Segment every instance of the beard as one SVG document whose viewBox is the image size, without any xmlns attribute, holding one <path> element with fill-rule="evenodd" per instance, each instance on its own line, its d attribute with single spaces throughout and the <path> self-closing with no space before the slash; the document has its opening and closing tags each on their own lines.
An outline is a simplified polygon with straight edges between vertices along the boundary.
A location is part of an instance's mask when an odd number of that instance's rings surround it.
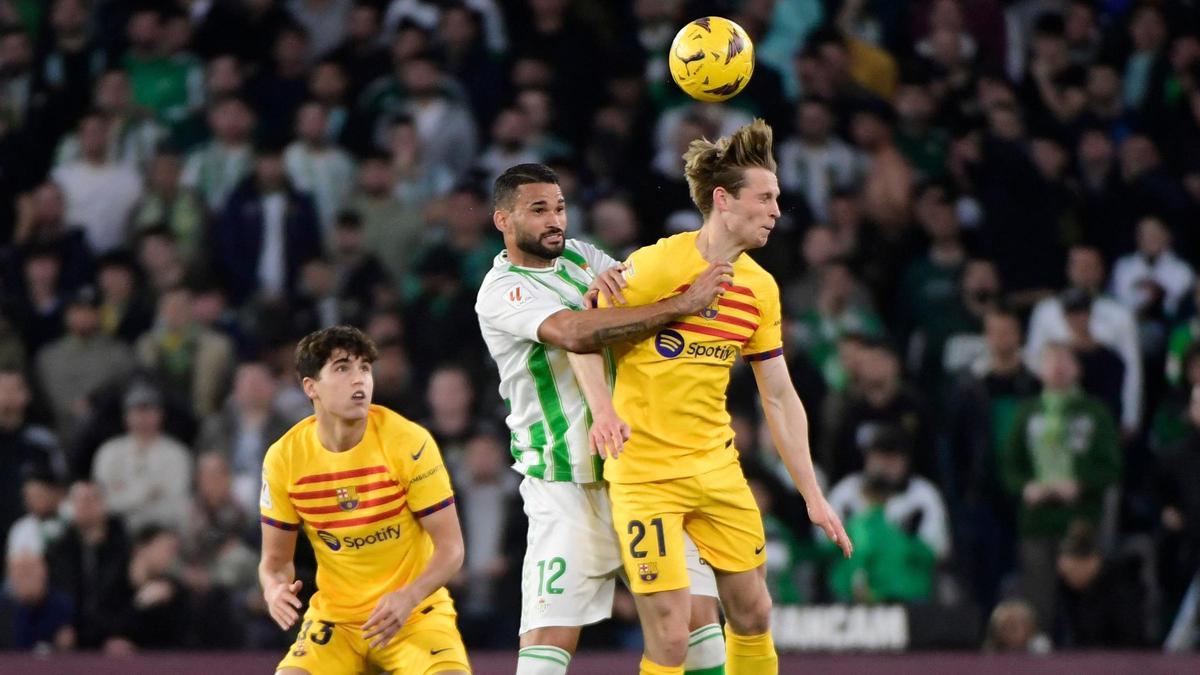
<svg viewBox="0 0 1200 675">
<path fill-rule="evenodd" d="M 548 261 L 558 258 L 562 253 L 565 247 L 565 234 L 560 229 L 536 236 L 519 233 L 517 237 L 516 244 L 519 249 L 526 253 Z M 555 246 L 549 246 L 543 243 L 544 239 L 555 234 L 563 235 L 562 242 Z"/>
</svg>

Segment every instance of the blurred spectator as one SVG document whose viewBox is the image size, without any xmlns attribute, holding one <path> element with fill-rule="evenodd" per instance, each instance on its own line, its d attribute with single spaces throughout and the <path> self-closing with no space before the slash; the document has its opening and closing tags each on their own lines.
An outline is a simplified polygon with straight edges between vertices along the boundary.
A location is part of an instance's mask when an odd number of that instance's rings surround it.
<svg viewBox="0 0 1200 675">
<path fill-rule="evenodd" d="M 311 58 L 315 60 L 322 57 L 342 43 L 347 27 L 347 21 L 355 4 L 354 0 L 288 0 L 287 7 L 293 18 L 307 30 L 311 43 Z"/>
<path fill-rule="evenodd" d="M 621 195 L 599 198 L 591 207 L 589 214 L 589 230 L 594 239 L 595 245 L 615 259 L 624 261 L 637 247 L 640 228 L 637 215 L 627 198 Z"/>
<path fill-rule="evenodd" d="M 23 372 L 14 366 L 0 366 L 0 536 L 7 537 L 10 528 L 26 510 L 21 487 L 30 475 L 65 477 L 65 466 L 55 438 L 47 429 L 30 421 L 28 411 L 32 400 L 30 388 Z"/>
<path fill-rule="evenodd" d="M 941 355 L 938 363 L 929 365 L 930 375 L 948 379 L 983 355 L 987 348 L 983 332 L 983 320 L 986 314 L 1000 302 L 1002 294 L 1001 282 L 996 267 L 991 261 L 976 259 L 967 261 L 960 283 L 960 292 L 957 301 L 949 312 L 930 326 L 928 350 Z M 943 347 L 937 349 L 939 342 Z"/>
<path fill-rule="evenodd" d="M 1142 362 L 1136 323 L 1130 309 L 1103 293 L 1105 274 L 1103 258 L 1099 249 L 1088 245 L 1078 245 L 1070 248 L 1066 273 L 1070 289 L 1083 292 L 1091 298 L 1088 331 L 1096 342 L 1117 352 L 1125 369 L 1120 392 L 1121 427 L 1128 434 L 1139 428 L 1142 405 Z M 1038 303 L 1030 319 L 1028 341 L 1025 347 L 1025 353 L 1030 363 L 1034 362 L 1046 344 L 1052 341 L 1070 340 L 1071 330 L 1064 308 L 1064 296 L 1051 296 Z M 1082 298 L 1075 301 L 1082 305 Z"/>
<path fill-rule="evenodd" d="M 151 227 L 140 232 L 136 244 L 137 261 L 148 283 L 149 288 L 155 297 L 159 297 L 167 291 L 183 283 L 187 269 L 171 231 L 162 225 Z"/>
<path fill-rule="evenodd" d="M 163 410 L 160 394 L 148 385 L 136 384 L 126 393 L 124 400 L 126 434 L 111 439 L 103 444 L 96 453 L 93 469 L 94 480 L 103 491 L 106 503 L 113 512 L 122 516 L 129 531 L 136 531 L 149 523 L 180 529 L 187 520 L 188 489 L 191 484 L 192 459 L 185 446 L 162 432 Z"/>
<path fill-rule="evenodd" d="M 62 259 L 58 250 L 50 246 L 36 246 L 23 251 L 22 264 L 21 292 L 11 302 L 13 322 L 24 338 L 26 350 L 30 355 L 46 344 L 62 335 L 64 328 L 63 322 L 64 306 L 69 291 L 61 286 Z"/>
<path fill-rule="evenodd" d="M 791 317 L 801 316 L 815 308 L 818 299 L 824 267 L 830 263 L 843 263 L 853 265 L 854 242 L 844 238 L 835 225 L 815 224 L 805 231 L 802 242 L 801 253 L 805 269 L 801 276 L 785 284 L 781 290 L 785 316 Z M 874 307 L 870 290 L 859 280 L 855 278 L 851 304 L 860 307 Z M 848 233 L 852 238 L 857 233 Z"/>
<path fill-rule="evenodd" d="M 938 100 L 929 83 L 920 78 L 909 78 L 901 82 L 897 90 L 895 105 L 897 116 L 896 143 L 901 152 L 917 172 L 918 180 L 940 180 L 947 173 L 946 164 L 950 139 L 947 131 L 936 123 Z M 955 3 L 941 2 L 938 6 L 951 5 Z"/>
<path fill-rule="evenodd" d="M 928 254 L 909 264 L 904 273 L 899 297 L 904 307 L 905 320 L 921 352 L 929 351 L 936 348 L 927 344 L 929 325 L 948 313 L 958 301 L 960 278 L 967 260 L 967 254 L 955 208 L 955 197 L 947 184 L 929 183 L 915 190 L 914 208 L 916 221 L 923 227 L 930 240 Z M 936 364 L 940 349 L 933 360 Z"/>
<path fill-rule="evenodd" d="M 60 476 L 45 466 L 27 465 L 21 471 L 22 482 L 20 492 L 26 514 L 13 523 L 7 534 L 5 548 L 8 557 L 32 554 L 40 557 L 64 534 L 66 524 L 59 516 L 59 508 L 64 497 Z"/>
<path fill-rule="evenodd" d="M 1052 649 L 1052 644 L 1047 636 L 1038 630 L 1037 619 L 1033 606 L 1023 599 L 1010 599 L 997 604 L 993 610 L 989 619 L 984 647 L 984 652 L 1006 652 L 1030 654 L 1048 654 Z"/>
<path fill-rule="evenodd" d="M 181 566 L 179 535 L 175 532 L 152 524 L 138 531 L 134 544 L 128 572 L 131 591 L 131 610 L 128 617 L 128 631 L 137 647 L 153 649 L 181 648 L 185 646 L 189 627 L 189 594 L 174 574 Z"/>
<path fill-rule="evenodd" d="M 939 483 L 944 486 L 960 550 L 973 552 L 965 559 L 975 586 L 976 596 L 984 606 L 992 605 L 1003 578 L 1015 565 L 1015 506 L 1006 491 L 999 472 L 1001 453 L 1011 433 L 1020 403 L 1038 394 L 1041 385 L 1037 378 L 1024 364 L 1021 353 L 1021 325 L 1019 316 L 1009 309 L 993 308 L 984 316 L 984 336 L 988 350 L 959 376 L 946 398 L 946 416 L 942 427 L 948 455 L 940 464 L 950 470 Z"/>
<path fill-rule="evenodd" d="M 821 465 L 827 468 L 831 480 L 838 481 L 863 467 L 864 455 L 873 437 L 883 425 L 899 426 L 909 437 L 912 450 L 911 466 L 918 475 L 937 476 L 937 472 L 929 418 L 922 397 L 904 383 L 898 357 L 884 344 L 870 344 L 858 357 L 856 386 L 841 393 L 840 400 L 826 406 L 833 416 L 826 426 L 827 431 Z"/>
<path fill-rule="evenodd" d="M 1062 295 L 1063 310 L 1069 329 L 1069 341 L 1081 368 L 1080 385 L 1084 392 L 1095 397 L 1105 404 L 1115 420 L 1123 419 L 1121 388 L 1124 380 L 1124 365 L 1119 355 L 1113 350 L 1099 343 L 1091 332 L 1091 315 L 1092 299 L 1086 292 L 1076 289 L 1071 289 Z"/>
<path fill-rule="evenodd" d="M 196 418 L 201 419 L 217 410 L 227 386 L 232 367 L 233 345 L 230 339 L 196 322 L 193 312 L 191 291 L 185 286 L 177 286 L 164 292 L 159 300 L 158 311 L 154 327 L 140 337 L 135 347 L 138 362 L 144 367 L 156 372 L 175 395 L 189 402 Z"/>
<path fill-rule="evenodd" d="M 28 194 L 19 196 L 17 200 L 17 221 L 12 243 L 16 246 L 10 251 L 11 268 L 0 273 L 0 279 L 4 279 L 15 288 L 21 287 L 20 269 L 33 248 L 49 248 L 55 252 L 63 266 L 60 275 L 59 283 L 64 289 L 73 290 L 90 279 L 93 269 L 92 254 L 85 234 L 79 225 L 67 222 L 65 198 L 62 188 L 55 183 L 47 181 L 39 185 Z"/>
<path fill-rule="evenodd" d="M 337 62 L 328 60 L 318 63 L 313 69 L 309 78 L 309 92 L 311 100 L 319 104 L 326 114 L 326 125 L 323 131 L 326 142 L 344 144 L 350 151 L 359 149 L 348 144 L 354 140 L 351 131 L 350 118 L 353 112 L 348 103 L 349 99 L 347 92 L 348 83 L 346 73 Z"/>
<path fill-rule="evenodd" d="M 829 496 L 830 505 L 846 520 L 852 519 L 875 505 L 881 505 L 887 521 L 910 536 L 920 539 L 929 549 L 937 560 L 945 560 L 950 553 L 951 545 L 946 508 L 939 490 L 929 479 L 912 472 L 910 456 L 910 442 L 899 428 L 881 424 L 874 434 L 866 450 L 863 471 L 850 474 L 833 486 Z"/>
<path fill-rule="evenodd" d="M 520 106 L 514 105 L 501 110 L 491 127 L 491 142 L 483 151 L 475 165 L 482 174 L 483 181 L 489 185 L 493 184 L 496 178 L 510 167 L 521 164 L 542 162 L 545 158 L 541 150 L 532 143 L 532 125 L 528 114 Z"/>
<path fill-rule="evenodd" d="M 1057 562 L 1059 581 L 1059 602 L 1062 614 L 1062 638 L 1057 641 L 1064 648 L 1086 649 L 1137 648 L 1145 645 L 1145 603 L 1146 591 L 1139 582 L 1140 571 L 1136 559 L 1103 556 L 1090 525 L 1081 523 L 1071 527 L 1059 547 Z"/>
<path fill-rule="evenodd" d="M 796 111 L 795 134 L 780 145 L 778 152 L 779 181 L 781 189 L 803 195 L 815 221 L 824 222 L 828 216 L 827 203 L 834 189 L 850 187 L 858 180 L 861 168 L 850 146 L 833 134 L 835 121 L 827 103 L 818 98 L 806 98 L 799 103 Z"/>
<path fill-rule="evenodd" d="M 172 126 L 169 143 L 182 152 L 189 151 L 202 142 L 209 140 L 211 129 L 209 123 L 211 108 L 216 102 L 244 95 L 246 80 L 244 64 L 233 54 L 222 52 L 207 62 L 204 77 L 204 100 L 210 108 L 197 108 L 192 110 L 186 119 L 176 123 Z"/>
<path fill-rule="evenodd" d="M 478 430 L 474 407 L 475 390 L 468 371 L 459 365 L 439 365 L 429 377 L 425 400 L 430 416 L 422 423 L 433 435 L 453 472 L 464 460 L 466 445 Z"/>
<path fill-rule="evenodd" d="M 476 0 L 472 2 L 455 2 L 445 3 L 441 13 L 439 28 L 440 45 L 448 72 L 465 88 L 476 122 L 480 124 L 487 124 L 495 115 L 505 92 L 505 80 L 501 63 L 495 58 L 491 35 L 484 35 L 485 21 L 490 17 L 493 28 L 499 26 L 499 9 L 492 0 Z"/>
<path fill-rule="evenodd" d="M 420 394 L 415 388 L 413 371 L 408 354 L 399 337 L 387 337 L 377 343 L 379 357 L 373 365 L 373 372 L 375 384 L 373 400 L 380 404 L 411 418 L 418 416 L 423 407 Z"/>
<path fill-rule="evenodd" d="M 808 357 L 809 361 L 819 370 L 830 390 L 843 391 L 848 383 L 847 375 L 837 349 L 839 339 L 848 332 L 873 337 L 882 337 L 884 330 L 882 321 L 863 297 L 850 269 L 844 260 L 832 259 L 820 266 L 817 272 L 819 276 L 815 306 L 800 314 L 789 330 Z"/>
<path fill-rule="evenodd" d="M 133 354 L 127 345 L 101 332 L 99 304 L 100 300 L 93 288 L 85 286 L 72 297 L 65 310 L 67 335 L 49 344 L 37 356 L 37 369 L 40 388 L 45 393 L 53 411 L 59 433 L 64 438 L 69 438 L 88 411 L 87 396 L 102 384 L 122 378 L 130 373 L 134 366 Z"/>
<path fill-rule="evenodd" d="M 468 560 L 455 583 L 455 596 L 465 640 L 486 647 L 506 646 L 512 642 L 511 636 L 517 618 L 510 608 L 520 605 L 515 589 L 519 584 L 524 535 L 517 476 L 507 468 L 507 450 L 493 437 L 482 433 L 467 441 L 455 478 Z"/>
<path fill-rule="evenodd" d="M 911 210 L 911 189 L 917 176 L 895 144 L 893 113 L 888 107 L 862 107 L 853 113 L 851 120 L 851 136 L 857 149 L 862 155 L 865 166 L 862 179 L 864 209 L 868 218 L 882 228 L 890 230 L 903 229 L 907 224 Z"/>
<path fill-rule="evenodd" d="M 1162 90 L 1168 65 L 1165 48 L 1169 35 L 1163 10 L 1155 4 L 1146 3 L 1134 9 L 1127 25 L 1133 49 L 1125 63 L 1124 78 L 1124 102 L 1129 109 L 1143 111 L 1158 105 L 1163 99 Z"/>
<path fill-rule="evenodd" d="M 204 647 L 236 648 L 245 642 L 236 608 L 245 608 L 248 598 L 259 593 L 257 579 L 257 554 L 246 542 L 258 538 L 252 513 L 233 499 L 233 487 L 228 463 L 222 454 L 205 452 L 197 461 L 196 494 L 181 542 L 186 565 L 181 578 L 194 602 L 191 610 L 195 619 L 190 625 L 198 633 L 193 638 Z"/>
<path fill-rule="evenodd" d="M 61 186 L 66 199 L 66 221 L 83 226 L 92 251 L 99 254 L 106 253 L 121 246 L 125 240 L 126 225 L 143 190 L 141 177 L 134 168 L 115 163 L 108 155 L 110 120 L 102 114 L 97 112 L 85 115 L 79 123 L 78 132 L 80 152 L 79 158 L 56 168 L 52 173 L 53 181 Z"/>
<path fill-rule="evenodd" d="M 207 123 L 213 138 L 190 152 L 185 161 L 181 182 L 186 188 L 196 191 L 204 201 L 210 213 L 220 213 L 225 207 L 230 195 L 246 175 L 251 172 L 253 164 L 253 151 L 250 143 L 251 133 L 255 123 L 254 113 L 244 101 L 233 96 L 214 100 L 209 106 Z"/>
<path fill-rule="evenodd" d="M 124 619 L 129 608 L 131 590 L 128 578 L 130 544 L 120 519 L 107 513 L 101 489 L 93 483 L 82 481 L 71 485 L 69 495 L 71 522 L 63 538 L 54 545 L 45 558 L 52 563 L 51 578 L 52 586 L 64 591 L 71 600 L 74 608 L 74 625 L 78 647 L 85 649 L 103 648 L 107 653 L 128 653 L 132 645 L 128 640 Z"/>
<path fill-rule="evenodd" d="M 1184 437 L 1167 450 L 1159 465 L 1157 492 L 1162 504 L 1160 519 L 1163 531 L 1164 545 L 1161 551 L 1168 608 L 1176 607 L 1200 566 L 1200 383 L 1192 385 L 1187 408 L 1183 411 L 1187 425 Z"/>
<path fill-rule="evenodd" d="M 245 362 L 238 366 L 234 375 L 232 393 L 218 413 L 204 418 L 195 447 L 202 453 L 214 452 L 220 454 L 226 461 L 225 470 L 231 472 L 233 503 L 244 510 L 253 511 L 257 508 L 261 478 L 262 459 L 268 446 L 281 436 L 291 425 L 291 421 L 272 408 L 279 388 L 270 368 L 263 362 Z"/>
<path fill-rule="evenodd" d="M 97 285 L 100 295 L 100 329 L 103 334 L 130 345 L 152 325 L 153 309 L 138 284 L 137 270 L 134 261 L 126 254 L 118 252 L 101 258 L 97 263 Z"/>
<path fill-rule="evenodd" d="M 9 629 L 0 633 L 0 647 L 20 650 L 44 652 L 52 650 L 67 651 L 75 646 L 75 632 L 71 625 L 73 609 L 70 599 L 61 591 L 50 586 L 46 562 L 40 554 L 26 552 L 5 558 L 9 582 L 0 598 L 0 624 Z"/>
<path fill-rule="evenodd" d="M 327 57 L 339 64 L 348 80 L 347 100 L 356 100 L 366 86 L 376 79 L 385 75 L 390 67 L 391 63 L 387 50 L 383 45 L 380 10 L 375 4 L 367 2 L 356 2 L 347 17 L 345 38 Z"/>
<path fill-rule="evenodd" d="M 274 144 L 283 144 L 290 136 L 288 130 L 292 129 L 297 111 L 308 95 L 308 65 L 311 54 L 311 43 L 307 30 L 298 24 L 288 22 L 280 26 L 273 38 L 271 66 L 261 68 L 248 84 L 248 94 L 258 116 L 257 136 Z"/>
<path fill-rule="evenodd" d="M 394 198 L 402 203 L 413 213 L 424 213 L 431 202 L 447 193 L 454 185 L 454 174 L 445 165 L 434 163 L 427 157 L 413 119 L 402 114 L 392 123 L 388 147 L 390 154 Z"/>
<path fill-rule="evenodd" d="M 296 115 L 296 140 L 288 145 L 283 155 L 284 166 L 292 186 L 299 191 L 309 194 L 314 203 L 323 235 L 327 238 L 331 237 L 337 214 L 342 208 L 354 185 L 355 167 L 350 155 L 340 148 L 327 142 L 326 132 L 328 124 L 328 116 L 324 108 L 316 102 L 308 102 L 299 108 Z"/>
<path fill-rule="evenodd" d="M 392 281 L 380 260 L 380 254 L 367 246 L 361 218 L 355 212 L 342 212 L 337 219 L 333 233 L 331 253 L 338 294 L 342 301 L 350 305 L 349 314 L 361 322 L 364 314 L 378 304 L 387 304 L 397 299 Z"/>
<path fill-rule="evenodd" d="M 443 167 L 456 177 L 469 168 L 476 155 L 478 138 L 475 123 L 468 108 L 451 93 L 435 58 L 429 52 L 421 52 L 414 55 L 399 65 L 400 77 L 395 86 L 401 86 L 408 95 L 381 120 L 382 125 L 377 124 L 375 134 L 376 143 L 382 145 L 391 122 L 401 113 L 413 119 L 423 154 L 432 165 Z M 372 89 L 382 84 L 378 81 L 363 97 L 372 97 Z"/>
<path fill-rule="evenodd" d="M 238 304 L 250 299 L 272 302 L 288 299 L 294 295 L 301 265 L 321 252 L 322 242 L 317 214 L 312 201 L 307 195 L 297 192 L 287 179 L 280 149 L 274 146 L 264 146 L 255 159 L 254 173 L 236 188 L 215 227 L 215 250 L 233 301 Z"/>
<path fill-rule="evenodd" d="M 1188 415 L 1193 389 L 1196 385 L 1200 385 L 1200 345 L 1194 345 L 1182 358 L 1182 379 L 1167 389 L 1151 421 L 1149 432 L 1149 448 L 1159 454 L 1168 449 L 1187 436 L 1190 427 Z"/>
<path fill-rule="evenodd" d="M 382 152 L 374 152 L 366 156 L 360 164 L 356 189 L 348 201 L 348 210 L 358 214 L 362 222 L 366 249 L 375 252 L 386 267 L 392 280 L 397 283 L 409 275 L 411 261 L 426 235 L 426 230 L 421 211 L 423 204 L 417 205 L 404 201 L 392 194 L 396 179 L 390 166 L 392 157 Z"/>
<path fill-rule="evenodd" d="M 949 553 L 949 541 L 945 508 L 938 490 L 926 479 L 911 474 L 906 439 L 898 428 L 888 427 L 878 430 L 867 449 L 864 472 L 850 475 L 835 485 L 830 494 L 830 505 L 842 515 L 851 538 L 856 544 L 855 557 L 835 562 L 831 571 L 831 585 L 835 597 L 842 601 L 873 602 L 917 601 L 931 599 L 935 564 Z"/>
<path fill-rule="evenodd" d="M 1009 490 L 1021 498 L 1019 518 L 1019 557 L 1024 593 L 1038 610 L 1039 622 L 1049 627 L 1055 615 L 1054 580 L 1054 559 L 1057 542 L 1066 532 L 1068 524 L 1079 519 L 1097 524 L 1103 516 L 1102 507 L 1105 493 L 1119 481 L 1121 463 L 1114 420 L 1102 403 L 1079 390 L 1080 366 L 1072 350 L 1062 343 L 1049 343 L 1042 352 L 1040 375 L 1044 389 L 1039 397 L 1027 400 L 1019 410 L 1006 446 L 1002 450 L 1000 471 Z"/>
<path fill-rule="evenodd" d="M 192 109 L 200 106 L 202 74 L 200 63 L 190 54 L 180 50 L 187 43 L 179 44 L 174 38 L 170 24 L 181 18 L 186 27 L 186 17 L 181 17 L 179 8 L 137 7 L 130 13 L 127 27 L 128 49 L 121 63 L 123 68 L 129 75 L 135 101 L 150 111 L 161 121 L 170 125 L 184 120 Z"/>
<path fill-rule="evenodd" d="M 89 20 L 89 8 L 84 0 L 54 0 L 49 15 L 49 27 L 52 33 L 48 40 L 43 40 L 39 53 L 41 65 L 40 78 L 47 87 L 58 92 L 62 106 L 69 115 L 78 115 L 87 105 L 91 82 L 101 75 L 101 71 L 108 66 L 108 58 L 94 37 L 94 27 Z"/>
<path fill-rule="evenodd" d="M 1112 285 L 1115 296 L 1127 307 L 1141 316 L 1149 312 L 1162 311 L 1169 317 L 1175 316 L 1183 299 L 1191 288 L 1195 277 L 1192 267 L 1177 256 L 1171 246 L 1173 237 L 1162 220 L 1150 215 L 1137 223 L 1137 252 L 1128 254 L 1117 261 L 1113 271 Z"/>
<path fill-rule="evenodd" d="M 502 246 L 492 221 L 491 212 L 486 193 L 474 184 L 464 183 L 457 186 L 441 201 L 431 215 L 431 219 L 440 226 L 433 242 L 419 257 L 442 257 L 458 260 L 457 272 L 463 284 L 475 289 L 492 266 L 496 253 Z"/>
<path fill-rule="evenodd" d="M 134 103 L 129 75 L 122 70 L 110 70 L 99 77 L 95 89 L 95 109 L 108 119 L 107 158 L 112 161 L 140 172 L 145 170 L 158 144 L 165 135 L 163 128 Z M 67 134 L 59 144 L 55 154 L 54 165 L 61 166 L 83 159 L 79 134 Z M 77 4 L 80 0 L 67 0 L 67 4 Z"/>
<path fill-rule="evenodd" d="M 134 235 L 155 227 L 165 227 L 172 235 L 184 260 L 192 264 L 200 262 L 205 252 L 207 217 L 204 204 L 191 189 L 184 187 L 181 182 L 183 167 L 180 155 L 171 149 L 159 149 L 149 162 L 146 191 L 131 217 L 131 230 Z"/>
</svg>

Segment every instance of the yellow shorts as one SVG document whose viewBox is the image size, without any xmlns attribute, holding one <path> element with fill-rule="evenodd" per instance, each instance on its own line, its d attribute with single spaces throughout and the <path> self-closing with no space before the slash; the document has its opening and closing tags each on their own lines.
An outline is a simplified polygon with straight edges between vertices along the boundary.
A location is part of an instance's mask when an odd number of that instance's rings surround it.
<svg viewBox="0 0 1200 675">
<path fill-rule="evenodd" d="M 765 536 L 760 513 L 739 464 L 734 464 L 700 475 L 663 481 L 609 485 L 614 525 L 621 544 L 622 559 L 632 591 L 643 594 L 689 587 L 682 531 L 686 531 L 699 549 L 701 560 L 718 572 L 740 572 L 757 568 L 765 563 Z"/>
<path fill-rule="evenodd" d="M 456 615 L 451 606 L 441 607 L 435 604 L 410 619 L 385 647 L 372 649 L 362 635 L 361 624 L 334 623 L 324 620 L 311 609 L 305 614 L 297 639 L 276 669 L 299 668 L 313 675 L 355 675 L 385 671 L 397 675 L 425 675 L 449 671 L 471 672 L 465 647 L 456 626 Z"/>
</svg>

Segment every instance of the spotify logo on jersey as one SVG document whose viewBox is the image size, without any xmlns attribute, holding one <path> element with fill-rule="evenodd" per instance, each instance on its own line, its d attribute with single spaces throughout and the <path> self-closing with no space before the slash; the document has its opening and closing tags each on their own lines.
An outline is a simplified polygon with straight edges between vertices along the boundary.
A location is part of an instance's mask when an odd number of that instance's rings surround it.
<svg viewBox="0 0 1200 675">
<path fill-rule="evenodd" d="M 674 330 L 667 329 L 659 332 L 656 336 L 654 342 L 657 352 L 664 357 L 669 358 L 674 358 L 679 356 L 682 352 L 685 346 L 685 342 L 682 336 Z"/>
</svg>

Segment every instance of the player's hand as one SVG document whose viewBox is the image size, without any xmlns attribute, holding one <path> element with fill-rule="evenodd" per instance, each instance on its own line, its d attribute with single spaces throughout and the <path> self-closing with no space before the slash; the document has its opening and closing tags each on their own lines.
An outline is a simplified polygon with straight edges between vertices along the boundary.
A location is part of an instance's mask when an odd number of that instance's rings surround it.
<svg viewBox="0 0 1200 675">
<path fill-rule="evenodd" d="M 278 584 L 264 593 L 264 597 L 269 614 L 274 621 L 285 631 L 291 628 L 299 618 L 299 611 L 303 605 L 297 596 L 302 586 L 302 580 L 295 580 L 291 584 L 283 583 Z"/>
<path fill-rule="evenodd" d="M 362 627 L 364 632 L 363 639 L 370 641 L 370 648 L 385 647 L 401 628 L 420 600 L 413 597 L 403 589 L 384 594 Z"/>
<path fill-rule="evenodd" d="M 838 515 L 825 498 L 821 497 L 806 506 L 808 515 L 812 523 L 821 529 L 832 542 L 838 545 L 847 559 L 853 555 L 853 546 Z"/>
<path fill-rule="evenodd" d="M 630 438 L 632 429 L 612 410 L 608 411 L 595 411 L 592 425 L 589 431 L 589 447 L 592 453 L 599 455 L 603 458 L 616 459 L 623 448 L 624 442 Z"/>
<path fill-rule="evenodd" d="M 623 274 L 626 267 L 625 263 L 619 263 L 603 272 L 595 278 L 585 295 L 585 308 L 593 308 L 598 306 L 598 297 L 603 294 L 609 306 L 625 305 L 626 301 L 621 290 L 628 286 Z"/>
<path fill-rule="evenodd" d="M 715 262 L 702 272 L 680 296 L 681 306 L 681 314 L 685 315 L 694 314 L 710 306 L 716 298 L 724 293 L 726 288 L 732 285 L 733 265 L 727 262 Z"/>
</svg>

